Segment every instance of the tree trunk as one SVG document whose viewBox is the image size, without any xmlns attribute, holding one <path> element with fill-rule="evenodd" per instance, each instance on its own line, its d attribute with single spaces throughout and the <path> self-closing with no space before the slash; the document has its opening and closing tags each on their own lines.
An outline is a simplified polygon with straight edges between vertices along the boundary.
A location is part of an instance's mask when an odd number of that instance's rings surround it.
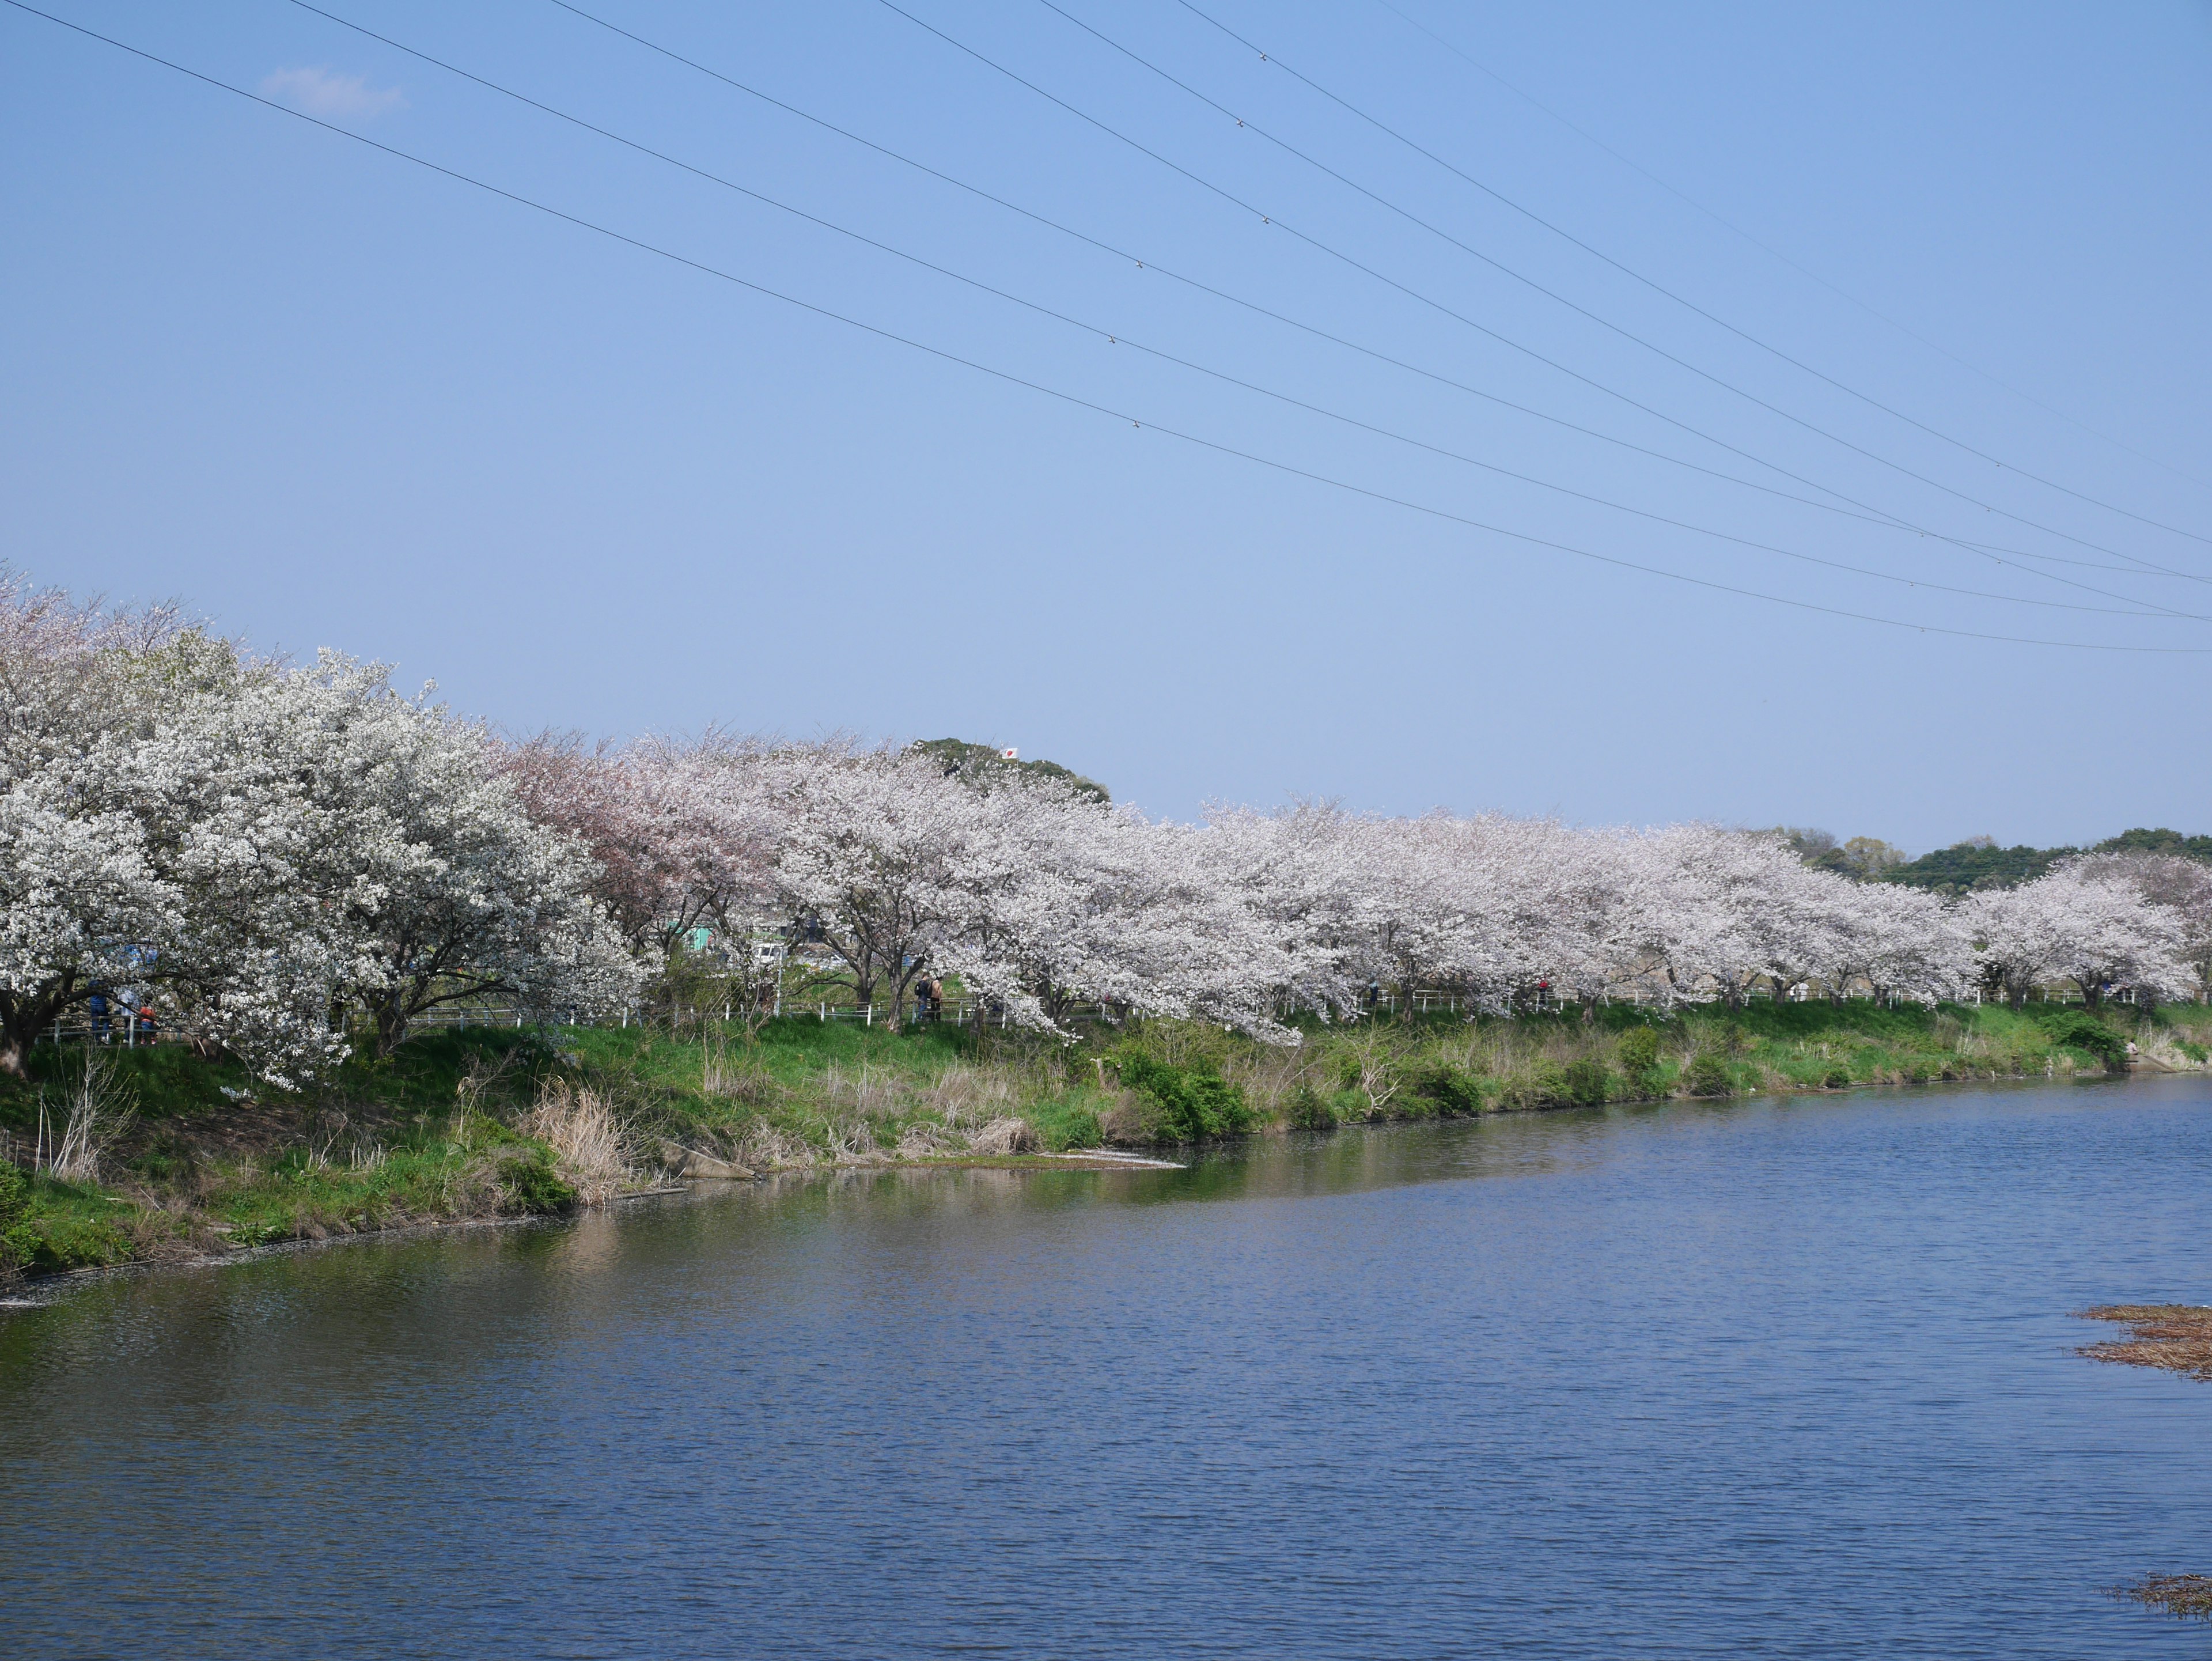
<svg viewBox="0 0 2212 1661">
<path fill-rule="evenodd" d="M 388 999 L 374 1006 L 372 1010 L 377 1031 L 376 1053 L 379 1057 L 388 1056 L 406 1038 L 409 1019 L 405 1011 L 397 1000 Z"/>
<path fill-rule="evenodd" d="M 27 1075 L 30 1051 L 40 1033 L 56 1020 L 62 1010 L 76 1000 L 64 995 L 40 999 L 27 1004 L 10 999 L 0 1014 L 0 1072 L 20 1079 Z"/>
</svg>

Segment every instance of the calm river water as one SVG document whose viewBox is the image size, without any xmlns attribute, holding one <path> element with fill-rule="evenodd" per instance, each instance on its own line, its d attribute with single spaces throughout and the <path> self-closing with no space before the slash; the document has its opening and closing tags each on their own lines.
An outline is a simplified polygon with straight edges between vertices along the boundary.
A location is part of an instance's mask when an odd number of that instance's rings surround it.
<svg viewBox="0 0 2212 1661">
<path fill-rule="evenodd" d="M 2067 1312 L 2100 1299 L 2212 1301 L 2212 1086 L 2168 1080 L 1528 1116 L 1258 1147 L 1167 1172 L 879 1173 L 642 1203 L 615 1217 L 275 1256 L 220 1269 L 112 1278 L 0 1316 L 0 1650 L 35 1657 L 1414 1656 L 2203 1657 L 2212 1634 L 2107 1598 L 2101 1589 L 2150 1572 L 2212 1572 L 2212 1385 L 2077 1360 L 2093 1330 Z"/>
</svg>

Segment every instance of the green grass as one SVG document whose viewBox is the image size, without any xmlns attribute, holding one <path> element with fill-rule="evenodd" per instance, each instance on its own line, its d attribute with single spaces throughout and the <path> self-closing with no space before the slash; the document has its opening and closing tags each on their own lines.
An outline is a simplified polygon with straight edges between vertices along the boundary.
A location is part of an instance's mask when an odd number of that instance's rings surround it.
<svg viewBox="0 0 2212 1661">
<path fill-rule="evenodd" d="M 2100 1072 L 2134 1039 L 2146 1061 L 2200 1068 L 2212 1054 L 2212 1008 L 1974 1007 L 1758 1003 L 1737 1012 L 1703 1006 L 1664 1019 L 1630 1007 L 1505 1019 L 1436 1015 L 1347 1025 L 1304 1019 L 1298 1047 L 1267 1046 L 1204 1024 L 1163 1021 L 1087 1031 L 1077 1043 L 1019 1033 L 885 1030 L 803 1017 L 771 1021 L 750 1037 L 737 1029 L 557 1029 L 544 1034 L 478 1028 L 420 1036 L 389 1058 L 351 1060 L 309 1098 L 259 1089 L 235 1064 L 198 1057 L 183 1046 L 105 1052 L 138 1104 L 136 1122 L 104 1161 L 97 1189 L 31 1178 L 0 1197 L 0 1269 L 54 1270 L 432 1221 L 562 1208 L 574 1199 L 574 1172 L 527 1126 L 528 1110 L 550 1085 L 595 1092 L 634 1130 L 641 1180 L 664 1158 L 689 1149 L 761 1171 L 901 1159 L 992 1159 L 1249 1129 L 1265 1132 L 1623 1102 Z M 0 1080 L 0 1122 L 20 1153 L 33 1135 L 41 1092 L 58 1103 L 65 1061 L 51 1048 L 36 1050 L 29 1080 Z"/>
</svg>

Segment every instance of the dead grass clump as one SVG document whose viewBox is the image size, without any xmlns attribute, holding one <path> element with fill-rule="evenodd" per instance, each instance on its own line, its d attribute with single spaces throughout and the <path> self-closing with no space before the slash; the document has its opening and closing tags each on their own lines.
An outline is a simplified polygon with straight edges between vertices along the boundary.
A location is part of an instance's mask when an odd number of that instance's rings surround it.
<svg viewBox="0 0 2212 1661">
<path fill-rule="evenodd" d="M 755 1117 L 738 1141 L 733 1161 L 759 1172 L 812 1168 L 818 1162 L 817 1152 L 805 1141 L 786 1133 L 764 1117 Z"/>
<path fill-rule="evenodd" d="M 636 1150 L 633 1133 L 598 1092 L 558 1081 L 548 1086 L 526 1122 L 526 1129 L 554 1147 L 562 1177 L 575 1189 L 580 1201 L 586 1206 L 601 1206 L 623 1189 L 635 1183 Z"/>
<path fill-rule="evenodd" d="M 851 1075 L 834 1062 L 824 1069 L 810 1093 L 813 1106 L 849 1110 L 864 1120 L 898 1118 L 912 1110 L 917 1092 L 912 1078 L 900 1071 L 864 1063 Z"/>
<path fill-rule="evenodd" d="M 1004 1156 L 1036 1151 L 1038 1141 L 1033 1128 L 1023 1120 L 1011 1116 L 993 1120 L 975 1131 L 969 1137 L 969 1151 L 985 1156 Z"/>
<path fill-rule="evenodd" d="M 757 1056 L 742 1050 L 733 1058 L 726 1046 L 719 1041 L 703 1048 L 701 1086 L 702 1094 L 757 1106 L 772 1102 L 778 1093 L 776 1081 Z"/>
<path fill-rule="evenodd" d="M 947 1067 L 936 1079 L 919 1092 L 919 1104 L 953 1127 L 983 1126 L 1011 1116 L 1017 1099 L 1016 1081 L 1011 1074 L 1000 1069 L 980 1069 L 963 1063 Z"/>
<path fill-rule="evenodd" d="M 2121 1323 L 2130 1329 L 2127 1339 L 2082 1346 L 2077 1353 L 2091 1359 L 2183 1372 L 2199 1380 L 2212 1381 L 2212 1307 L 2178 1305 L 2098 1306 L 2081 1311 L 2081 1317 Z"/>
<path fill-rule="evenodd" d="M 906 1127 L 896 1148 L 896 1157 L 902 1160 L 927 1159 L 961 1147 L 963 1142 L 957 1134 L 946 1128 L 925 1123 L 917 1123 Z"/>
<path fill-rule="evenodd" d="M 2212 1575 L 2162 1575 L 2148 1577 L 2135 1585 L 2112 1588 L 2111 1595 L 2169 1613 L 2179 1618 L 2212 1621 Z"/>
<path fill-rule="evenodd" d="M 860 1117 L 842 1123 L 825 1118 L 823 1122 L 824 1144 L 833 1163 L 841 1165 L 878 1163 L 883 1159 L 867 1118 Z"/>
<path fill-rule="evenodd" d="M 1110 1105 L 1100 1116 L 1102 1135 L 1107 1144 L 1124 1147 L 1146 1146 L 1161 1140 L 1160 1115 L 1157 1106 L 1133 1092 L 1118 1092 Z"/>
</svg>

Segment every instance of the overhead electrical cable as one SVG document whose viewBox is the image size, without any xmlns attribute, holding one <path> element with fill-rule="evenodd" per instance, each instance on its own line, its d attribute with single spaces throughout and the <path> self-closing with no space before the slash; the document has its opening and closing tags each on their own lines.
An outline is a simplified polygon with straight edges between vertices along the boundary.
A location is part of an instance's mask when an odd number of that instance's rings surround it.
<svg viewBox="0 0 2212 1661">
<path fill-rule="evenodd" d="M 550 105 L 304 0 L 288 0 L 298 8 L 465 81 L 772 209 L 1078 331 L 1093 339 L 1121 346 L 1235 387 L 1444 459 L 1657 523 L 1750 549 L 1903 586 L 2008 603 L 2109 615 L 2172 618 L 2212 623 L 2212 616 L 2185 611 L 1999 561 L 2027 575 L 2130 604 L 2126 611 L 1966 588 L 1848 563 L 1683 520 L 1507 467 L 1323 406 L 1156 347 L 1003 289 L 831 221 Z"/>
<path fill-rule="evenodd" d="M 1997 643 L 2141 655 L 2205 655 L 2212 647 L 2164 647 L 2014 636 L 1887 617 L 1759 591 L 1645 564 L 1485 522 L 1440 508 L 1352 483 L 1179 429 L 1145 422 L 1121 411 L 808 301 L 318 118 L 28 3 L 27 0 L 0 0 L 1 3 L 309 125 L 521 207 L 800 311 L 1079 409 L 1152 430 L 1203 449 L 1428 517 L 1615 568 L 1798 610 L 1909 631 Z"/>
<path fill-rule="evenodd" d="M 1487 197 L 1634 282 L 1780 361 L 1875 410 L 1974 457 L 2072 498 L 2154 528 L 2212 546 L 2212 538 L 2163 522 L 2088 494 L 2001 458 L 1919 419 L 1774 345 L 1620 260 L 1490 185 L 1265 50 L 1189 0 L 1176 0 L 1188 12 L 1274 68 Z M 1090 28 L 1051 0 L 1040 0 L 1050 9 L 1086 29 Z"/>
<path fill-rule="evenodd" d="M 1064 223 L 774 96 L 708 64 L 593 14 L 568 0 L 549 0 L 560 9 L 759 101 L 1032 222 L 1219 301 L 1411 374 L 1581 435 L 1741 488 L 1862 522 L 1905 531 L 1982 556 L 2001 554 L 2130 575 L 2156 575 L 2193 582 L 2212 583 L 2212 577 L 2171 569 L 2124 552 L 2114 556 L 2129 561 L 2133 569 L 1989 544 L 1936 531 L 1833 490 L 1601 386 L 1596 388 L 1753 465 L 1834 499 L 1821 501 L 1656 449 L 1503 396 L 1234 294 Z M 1571 375 L 1575 373 L 1540 356 L 1537 360 Z"/>
<path fill-rule="evenodd" d="M 2118 551 L 1994 504 L 1832 431 L 1701 367 L 1608 319 L 1449 233 L 1241 115 L 1049 0 L 1037 3 L 1104 45 L 1270 144 L 1479 261 L 1588 320 L 1695 376 L 1847 451 L 1958 500 L 2026 526 L 2096 551 L 2127 557 Z M 1328 246 L 1267 215 L 1290 233 L 1322 248 Z M 894 0 L 878 0 L 887 8 L 911 18 Z"/>
<path fill-rule="evenodd" d="M 2082 421 L 2002 378 L 1929 338 L 1801 263 L 1606 142 L 1488 66 L 1389 0 L 1376 0 L 1376 4 L 1532 107 L 1673 197 L 1790 269 L 1894 331 L 2005 392 L 2097 439 L 2200 488 L 2212 489 L 2208 482 Z"/>
<path fill-rule="evenodd" d="M 878 3 L 961 52 L 1267 224 L 1272 224 L 1328 255 L 1465 326 L 1631 407 L 1784 477 L 1905 525 L 1910 520 L 1859 502 L 1831 486 L 1802 475 L 1620 392 L 1469 317 L 1449 306 L 1284 222 L 1179 164 L 888 0 Z M 2154 565 L 2134 555 L 2033 523 L 1973 498 L 1964 498 L 1977 506 L 2091 550 L 2177 576 L 2188 575 Z"/>
</svg>

